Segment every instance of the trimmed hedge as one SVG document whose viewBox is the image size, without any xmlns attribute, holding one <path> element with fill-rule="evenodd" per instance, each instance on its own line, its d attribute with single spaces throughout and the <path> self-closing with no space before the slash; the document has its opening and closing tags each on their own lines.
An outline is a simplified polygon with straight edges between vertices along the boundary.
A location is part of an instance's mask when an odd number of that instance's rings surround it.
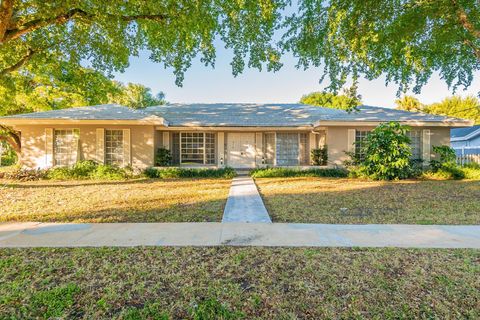
<svg viewBox="0 0 480 320">
<path fill-rule="evenodd" d="M 88 160 L 86 161 L 81 161 L 70 167 L 57 167 L 43 170 L 41 169 L 33 170 L 17 168 L 12 171 L 4 173 L 4 178 L 22 181 L 30 181 L 46 179 L 53 180 L 79 180 L 83 179 L 102 180 L 121 180 L 133 177 L 134 175 L 131 169 L 118 167 L 109 165 L 98 164 L 93 161 Z"/>
<path fill-rule="evenodd" d="M 343 178 L 348 176 L 348 171 L 344 169 L 327 169 L 329 168 L 321 169 L 316 168 L 301 170 L 303 169 L 289 168 L 261 168 L 250 171 L 250 176 L 257 178 L 264 178 L 287 177 L 339 177 Z"/>
<path fill-rule="evenodd" d="M 190 168 L 152 168 L 145 169 L 144 173 L 147 177 L 152 178 L 168 179 L 175 178 L 223 178 L 227 179 L 235 177 L 236 173 L 234 169 L 229 167 L 216 169 Z"/>
</svg>

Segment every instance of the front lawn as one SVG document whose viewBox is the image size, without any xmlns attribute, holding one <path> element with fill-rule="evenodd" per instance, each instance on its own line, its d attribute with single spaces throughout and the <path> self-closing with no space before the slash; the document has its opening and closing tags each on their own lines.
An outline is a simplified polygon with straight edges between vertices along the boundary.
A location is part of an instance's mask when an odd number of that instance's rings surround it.
<svg viewBox="0 0 480 320">
<path fill-rule="evenodd" d="M 274 222 L 335 223 L 358 224 L 381 224 L 385 223 L 416 224 L 480 224 L 480 181 L 432 181 L 408 180 L 391 182 L 371 181 L 355 179 L 321 178 L 272 178 L 268 179 L 255 179 L 266 206 Z"/>
<path fill-rule="evenodd" d="M 0 222 L 11 221 L 72 222 L 189 222 L 220 221 L 229 191 L 231 180 L 225 179 L 199 179 L 161 180 L 139 179 L 120 181 L 66 181 L 0 182 Z"/>
<path fill-rule="evenodd" d="M 480 298 L 480 250 L 339 249 L 331 248 L 312 249 L 308 248 L 246 248 L 220 247 L 214 248 L 119 248 L 35 249 L 0 249 L 0 318 L 119 319 L 254 319 L 338 319 L 342 318 L 409 319 L 478 318 Z"/>
</svg>

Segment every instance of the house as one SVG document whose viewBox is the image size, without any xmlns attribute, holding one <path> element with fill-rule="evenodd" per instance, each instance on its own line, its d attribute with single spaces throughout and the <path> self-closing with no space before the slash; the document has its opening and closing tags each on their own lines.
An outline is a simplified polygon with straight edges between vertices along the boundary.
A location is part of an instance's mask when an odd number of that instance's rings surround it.
<svg viewBox="0 0 480 320">
<path fill-rule="evenodd" d="M 480 154 L 480 125 L 464 128 L 456 128 L 451 130 L 451 147 L 456 150 L 457 155 Z"/>
<path fill-rule="evenodd" d="M 117 105 L 103 105 L 65 109 L 10 116 L 0 118 L 0 124 L 11 126 L 21 133 L 21 162 L 25 167 L 36 168 L 71 165 L 77 161 L 91 159 L 103 163 L 140 168 L 153 167 L 156 150 L 162 147 L 171 150 L 174 165 L 187 166 L 250 168 L 265 166 L 310 166 L 310 150 L 328 146 L 328 165 L 340 167 L 347 158 L 346 151 L 355 152 L 354 142 L 362 139 L 367 132 L 382 122 L 399 121 L 412 127 L 410 134 L 414 157 L 429 161 L 432 156 L 432 145 L 450 145 L 450 128 L 471 126 L 471 121 L 467 120 L 362 105 L 357 112 L 348 113 L 342 110 L 297 104 L 226 104 L 175 104 L 136 110 Z"/>
</svg>

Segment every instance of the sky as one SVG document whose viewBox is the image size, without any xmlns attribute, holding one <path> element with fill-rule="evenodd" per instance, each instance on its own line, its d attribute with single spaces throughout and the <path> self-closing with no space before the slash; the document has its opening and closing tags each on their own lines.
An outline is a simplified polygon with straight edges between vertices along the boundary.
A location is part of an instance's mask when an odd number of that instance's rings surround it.
<svg viewBox="0 0 480 320">
<path fill-rule="evenodd" d="M 165 93 L 167 101 L 171 103 L 221 103 L 225 102 L 238 103 L 297 103 L 303 95 L 313 91 L 321 91 L 328 83 L 320 85 L 321 69 L 312 68 L 305 70 L 295 68 L 296 61 L 294 57 L 287 55 L 282 58 L 283 66 L 281 70 L 276 72 L 259 71 L 255 69 L 246 69 L 241 75 L 234 77 L 231 70 L 231 54 L 223 48 L 217 48 L 217 58 L 214 69 L 210 67 L 205 67 L 198 59 L 193 62 L 191 67 L 186 73 L 182 88 L 175 85 L 175 78 L 171 69 L 166 69 L 160 64 L 150 61 L 148 52 L 142 52 L 139 57 L 131 57 L 130 65 L 124 73 L 115 73 L 115 79 L 125 83 L 130 82 L 143 84 L 151 88 L 154 93 L 161 91 Z M 394 102 L 396 98 L 397 87 L 394 83 L 386 87 L 384 78 L 371 81 L 362 78 L 359 83 L 359 92 L 362 96 L 362 102 L 367 105 L 387 107 L 394 107 Z M 437 74 L 435 75 L 416 97 L 423 103 L 430 103 L 437 102 L 453 94 Z M 476 95 L 480 90 L 480 72 L 476 72 L 474 83 L 465 91 L 461 88 L 457 89 L 457 94 L 464 95 L 472 94 Z"/>
</svg>

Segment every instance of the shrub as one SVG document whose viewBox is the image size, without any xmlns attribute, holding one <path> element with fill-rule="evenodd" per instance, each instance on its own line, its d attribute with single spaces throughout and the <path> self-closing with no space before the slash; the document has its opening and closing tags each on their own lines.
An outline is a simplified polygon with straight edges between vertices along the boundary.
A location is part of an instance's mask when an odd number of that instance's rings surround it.
<svg viewBox="0 0 480 320">
<path fill-rule="evenodd" d="M 396 122 L 381 123 L 366 136 L 363 140 L 361 146 L 361 153 L 365 156 L 361 159 L 354 159 L 354 163 L 358 163 L 358 167 L 355 170 L 359 176 L 363 176 L 378 180 L 388 180 L 410 178 L 414 173 L 410 158 L 412 154 L 410 145 L 410 139 L 406 134 L 409 129 L 409 127 Z"/>
<path fill-rule="evenodd" d="M 444 145 L 440 146 L 433 146 L 433 150 L 437 155 L 438 153 L 439 158 L 438 160 L 434 159 L 430 161 L 430 166 L 433 171 L 437 171 L 443 167 L 451 167 L 456 166 L 456 154 L 454 149 L 448 146 Z"/>
<path fill-rule="evenodd" d="M 88 160 L 78 162 L 71 167 L 59 167 L 53 168 L 47 171 L 47 178 L 55 180 L 84 179 L 119 180 L 133 176 L 128 168 L 121 168 L 116 166 L 100 164 L 100 165 L 93 161 Z"/>
<path fill-rule="evenodd" d="M 328 151 L 327 146 L 324 146 L 324 147 L 316 149 L 312 149 L 311 152 L 311 160 L 313 165 L 327 165 L 328 159 Z"/>
<path fill-rule="evenodd" d="M 176 178 L 233 178 L 236 174 L 235 169 L 228 167 L 224 168 L 213 169 L 193 168 L 163 168 L 165 169 L 157 168 L 149 168 L 144 171 L 145 175 L 150 178 L 159 178 L 163 179 Z"/>
<path fill-rule="evenodd" d="M 11 166 L 15 164 L 17 162 L 18 158 L 15 152 L 10 146 L 10 145 L 1 141 L 0 142 L 0 153 L 0 166 Z"/>
<path fill-rule="evenodd" d="M 171 165 L 172 160 L 171 151 L 165 148 L 158 148 L 156 153 L 155 160 L 155 165 L 158 166 L 167 166 Z"/>
<path fill-rule="evenodd" d="M 473 166 L 466 166 L 461 168 L 462 172 L 463 171 L 465 178 L 466 179 L 471 179 L 480 180 L 480 166 L 477 167 Z"/>
<path fill-rule="evenodd" d="M 292 168 L 261 168 L 250 171 L 250 176 L 257 178 L 264 178 L 287 177 L 348 177 L 348 171 L 344 169 L 318 169 L 314 168 L 305 170 Z"/>
</svg>

